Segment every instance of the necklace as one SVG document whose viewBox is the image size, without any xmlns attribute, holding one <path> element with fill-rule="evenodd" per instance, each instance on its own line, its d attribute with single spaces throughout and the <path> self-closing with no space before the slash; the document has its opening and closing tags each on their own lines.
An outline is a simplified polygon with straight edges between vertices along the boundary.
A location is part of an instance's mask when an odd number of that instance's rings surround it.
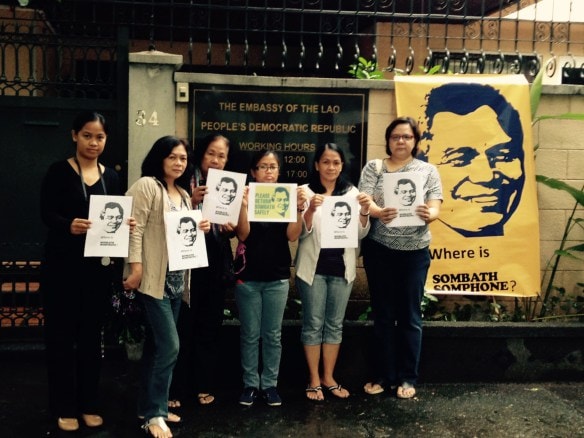
<svg viewBox="0 0 584 438">
<path fill-rule="evenodd" d="M 77 166 L 79 173 L 81 185 L 84 197 L 87 204 L 89 200 L 87 193 L 86 184 L 85 184 L 80 163 L 75 155 L 74 160 Z M 100 182 L 102 186 L 104 196 L 107 195 L 107 191 L 99 162 L 97 162 L 98 171 L 99 175 Z M 101 262 L 102 266 L 108 266 L 111 264 L 111 260 L 109 256 L 105 256 L 101 258 Z"/>
<path fill-rule="evenodd" d="M 76 163 L 78 170 L 80 178 L 81 185 L 84 196 L 86 202 L 90 201 L 89 200 L 87 193 L 86 184 L 85 184 L 83 176 L 81 167 L 77 157 L 74 157 L 74 162 Z M 103 177 L 101 169 L 98 162 L 97 165 L 99 176 L 100 182 L 102 186 L 104 196 L 105 195 L 107 195 L 107 191 Z"/>
</svg>

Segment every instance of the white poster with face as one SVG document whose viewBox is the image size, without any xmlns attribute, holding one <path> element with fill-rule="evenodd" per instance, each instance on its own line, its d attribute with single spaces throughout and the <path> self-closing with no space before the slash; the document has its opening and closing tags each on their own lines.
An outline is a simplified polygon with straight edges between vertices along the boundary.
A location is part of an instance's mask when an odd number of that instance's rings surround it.
<svg viewBox="0 0 584 438">
<path fill-rule="evenodd" d="M 358 248 L 359 205 L 357 199 L 353 196 L 325 196 L 321 208 L 321 248 Z"/>
<path fill-rule="evenodd" d="M 246 179 L 247 175 L 242 173 L 238 173 L 209 168 L 206 183 L 209 192 L 204 196 L 202 210 L 203 217 L 213 223 L 222 224 L 231 223 L 236 226 L 243 198 Z"/>
<path fill-rule="evenodd" d="M 248 206 L 248 221 L 253 222 L 295 222 L 297 219 L 297 194 L 296 192 L 297 184 L 263 183 L 249 183 Z"/>
<path fill-rule="evenodd" d="M 202 219 L 201 211 L 197 210 L 190 210 L 188 211 L 181 211 L 165 212 L 164 216 L 166 233 L 166 237 L 169 265 L 169 271 L 206 267 L 208 266 L 208 261 L 204 233 L 199 228 L 199 223 Z"/>
<path fill-rule="evenodd" d="M 89 202 L 89 214 L 88 218 L 91 222 L 91 226 L 87 231 L 84 250 L 84 257 L 104 257 L 103 264 L 108 266 L 109 262 L 108 257 L 127 257 L 129 249 L 129 237 L 130 227 L 127 220 L 131 215 L 132 203 L 133 198 L 129 196 L 91 195 Z"/>
<path fill-rule="evenodd" d="M 388 227 L 421 226 L 426 224 L 415 212 L 416 207 L 424 203 L 423 192 L 423 180 L 421 174 L 414 172 L 399 172 L 395 173 L 384 173 L 383 178 L 384 201 L 386 207 L 393 207 L 398 209 L 398 216 L 386 225 Z"/>
</svg>

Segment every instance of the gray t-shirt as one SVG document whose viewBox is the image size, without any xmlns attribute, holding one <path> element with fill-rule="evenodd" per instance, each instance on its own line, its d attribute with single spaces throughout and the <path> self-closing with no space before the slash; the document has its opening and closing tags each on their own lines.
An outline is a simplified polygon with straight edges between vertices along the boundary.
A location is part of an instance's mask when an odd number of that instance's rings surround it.
<svg viewBox="0 0 584 438">
<path fill-rule="evenodd" d="M 374 241 L 389 248 L 397 250 L 418 250 L 429 246 L 431 237 L 428 225 L 420 226 L 388 227 L 377 219 L 371 217 L 371 227 L 368 237 Z M 380 160 L 371 160 L 363 167 L 359 183 L 359 191 L 372 195 L 374 201 L 380 208 L 384 208 L 383 183 L 383 173 L 390 173 Z M 412 161 L 394 173 L 407 172 L 420 172 L 423 176 L 423 182 L 424 202 L 437 199 L 442 200 L 442 187 L 440 178 L 437 168 L 433 165 L 414 158 Z"/>
</svg>

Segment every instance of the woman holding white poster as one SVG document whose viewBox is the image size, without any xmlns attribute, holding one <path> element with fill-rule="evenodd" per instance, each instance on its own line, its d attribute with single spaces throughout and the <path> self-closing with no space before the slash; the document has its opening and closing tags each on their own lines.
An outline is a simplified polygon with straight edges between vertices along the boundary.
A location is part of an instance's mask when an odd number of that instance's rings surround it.
<svg viewBox="0 0 584 438">
<path fill-rule="evenodd" d="M 179 349 L 179 340 L 176 325 L 183 294 L 189 295 L 189 269 L 169 271 L 164 213 L 192 210 L 190 195 L 190 149 L 186 142 L 174 136 L 165 136 L 156 141 L 142 163 L 142 177 L 135 182 L 126 193 L 134 198 L 133 211 L 138 224 L 130 240 L 129 266 L 130 271 L 123 283 L 125 290 L 136 289 L 144 311 L 146 326 L 146 339 L 142 361 L 142 378 L 138 400 L 138 416 L 144 420 L 143 428 L 153 436 L 164 438 L 173 436 L 165 421 L 178 422 L 181 418 L 168 411 L 168 397 L 171 380 Z M 211 224 L 203 219 L 199 224 L 199 229 L 208 233 Z"/>
<path fill-rule="evenodd" d="M 350 395 L 348 390 L 337 383 L 334 377 L 334 371 L 341 344 L 343 322 L 347 305 L 356 273 L 356 260 L 358 256 L 359 248 L 321 248 L 321 232 L 327 226 L 345 229 L 351 221 L 352 212 L 349 203 L 341 201 L 337 202 L 331 212 L 332 218 L 323 218 L 322 204 L 326 197 L 333 196 L 354 197 L 360 205 L 358 216 L 358 240 L 364 238 L 369 230 L 369 205 L 372 199 L 369 195 L 362 193 L 347 180 L 344 173 L 345 157 L 341 148 L 332 142 L 317 148 L 314 158 L 314 167 L 310 175 L 309 183 L 303 187 L 309 200 L 304 216 L 296 259 L 296 284 L 301 296 L 303 308 L 303 322 L 301 338 L 309 371 L 309 382 L 306 391 L 307 398 L 314 401 L 324 400 L 323 386 L 335 397 L 346 398 Z M 319 372 L 319 365 L 322 360 L 322 376 Z"/>
<path fill-rule="evenodd" d="M 191 270 L 191 279 L 192 289 L 190 305 L 182 304 L 178 323 L 181 349 L 172 382 L 170 407 L 180 407 L 182 398 L 195 398 L 200 405 L 205 406 L 215 403 L 215 394 L 220 344 L 220 331 L 223 323 L 226 292 L 235 284 L 232 266 L 233 258 L 230 240 L 234 235 L 235 224 L 229 222 L 220 224 L 213 222 L 209 233 L 205 234 L 204 239 L 207 252 L 208 266 Z M 237 192 L 236 184 L 215 184 L 211 187 L 208 183 L 213 170 L 225 170 L 232 150 L 229 139 L 220 134 L 212 133 L 197 141 L 194 152 L 194 171 L 191 179 L 192 203 L 194 208 L 202 211 L 205 201 L 212 191 L 225 188 L 229 195 L 233 189 Z M 203 216 L 204 220 L 213 218 Z"/>
<path fill-rule="evenodd" d="M 411 398 L 415 396 L 421 347 L 422 329 L 421 305 L 426 277 L 430 263 L 429 246 L 431 237 L 428 224 L 438 217 L 442 200 L 442 188 L 439 174 L 435 166 L 417 159 L 420 132 L 416 122 L 411 117 L 401 117 L 394 120 L 388 127 L 385 134 L 387 159 L 369 161 L 362 170 L 359 188 L 373 197 L 370 209 L 371 231 L 363 242 L 363 258 L 369 286 L 374 325 L 376 356 L 373 360 L 376 367 L 374 379 L 363 388 L 367 394 L 379 394 L 387 388 L 397 388 L 397 398 Z M 399 201 L 394 205 L 384 205 L 383 174 L 413 173 L 422 175 L 423 203 L 415 208 L 414 212 L 424 223 L 420 226 L 386 226 L 398 217 Z"/>
<path fill-rule="evenodd" d="M 43 296 L 45 323 L 45 336 L 50 414 L 55 418 L 58 428 L 64 431 L 74 431 L 80 428 L 78 416 L 87 427 L 98 427 L 103 424 L 98 399 L 101 362 L 101 333 L 114 279 L 114 264 L 109 257 L 84 257 L 84 248 L 88 231 L 92 226 L 99 227 L 88 218 L 90 200 L 93 195 L 121 195 L 118 174 L 98 161 L 106 146 L 108 131 L 106 120 L 101 114 L 91 111 L 83 111 L 74 118 L 71 134 L 74 148 L 72 156 L 51 165 L 42 181 L 40 210 L 43 223 L 47 226 L 48 231 L 43 262 L 41 266 L 41 289 Z M 126 219 L 131 231 L 136 224 L 132 217 Z"/>
<path fill-rule="evenodd" d="M 297 220 L 293 222 L 249 222 L 246 208 L 242 208 L 243 213 L 240 217 L 236 230 L 239 240 L 245 244 L 245 266 L 238 275 L 235 294 L 241 326 L 240 331 L 241 360 L 244 388 L 239 400 L 240 405 L 251 406 L 260 394 L 269 406 L 280 406 L 282 402 L 277 390 L 277 386 L 282 348 L 281 341 L 281 328 L 289 290 L 291 256 L 288 242 L 296 241 L 302 230 L 302 214 L 306 198 L 303 189 L 297 187 L 297 200 L 295 206 L 298 210 Z M 281 164 L 279 155 L 273 151 L 259 151 L 252 156 L 250 171 L 253 178 L 257 183 L 276 183 L 280 174 Z M 245 197 L 243 207 L 248 206 Z"/>
</svg>

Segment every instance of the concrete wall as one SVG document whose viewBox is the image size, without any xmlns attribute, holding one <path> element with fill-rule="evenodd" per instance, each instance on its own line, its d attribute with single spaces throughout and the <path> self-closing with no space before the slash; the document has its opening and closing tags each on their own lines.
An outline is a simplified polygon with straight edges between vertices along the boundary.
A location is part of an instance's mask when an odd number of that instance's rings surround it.
<svg viewBox="0 0 584 438">
<path fill-rule="evenodd" d="M 128 187 L 140 177 L 141 171 L 141 163 L 155 141 L 162 136 L 175 134 L 176 125 L 175 112 L 175 85 L 173 79 L 173 74 L 182 64 L 182 56 L 155 51 L 144 51 L 146 52 L 131 53 L 129 57 L 130 69 L 129 67 L 128 144 Z"/>
<path fill-rule="evenodd" d="M 206 84 L 222 84 L 256 86 L 317 87 L 325 89 L 359 88 L 369 90 L 367 160 L 385 157 L 384 132 L 387 125 L 396 115 L 393 81 L 361 81 L 350 79 L 286 78 L 202 74 L 173 72 L 180 63 L 178 59 L 166 54 L 142 52 L 130 55 L 130 143 L 129 160 L 131 164 L 129 183 L 133 182 L 144 154 L 157 137 L 167 134 L 175 134 L 181 137 L 189 137 L 188 102 L 174 104 L 175 82 Z M 547 120 L 534 126 L 534 143 L 539 145 L 536 155 L 536 173 L 563 180 L 579 190 L 584 183 L 584 122 Z M 560 244 L 564 227 L 574 205 L 573 198 L 562 192 L 550 189 L 540 184 L 538 188 L 540 219 L 540 236 L 542 277 L 549 261 Z M 584 87 L 568 85 L 549 85 L 544 87 L 538 115 L 555 115 L 571 112 L 584 114 Z M 556 284 L 564 286 L 569 294 L 580 295 L 582 288 L 578 283 L 584 283 L 583 262 L 564 258 L 560 264 Z M 139 108 L 155 108 L 159 110 L 160 126 L 136 126 L 134 118 Z M 352 299 L 366 306 L 368 295 L 364 274 L 360 268 Z M 569 236 L 569 246 L 584 241 L 584 230 L 576 227 Z M 513 298 L 501 298 L 498 302 L 513 305 Z M 456 301 L 465 300 L 457 296 Z M 582 209 L 577 213 L 582 217 Z"/>
<path fill-rule="evenodd" d="M 536 173 L 564 181 L 577 189 L 581 189 L 584 184 L 584 122 L 572 120 L 543 120 L 534 126 L 534 143 L 539 145 L 536 154 Z M 574 199 L 564 192 L 550 189 L 540 184 L 538 190 L 540 221 L 540 239 L 542 263 L 542 269 L 559 247 L 567 220 L 574 206 Z M 574 86 L 551 86 L 543 88 L 545 93 L 538 109 L 538 115 L 556 115 L 568 113 L 584 114 L 584 87 Z M 584 265 L 582 261 L 563 257 L 559 267 L 559 277 L 555 283 L 564 286 L 568 294 L 581 295 L 583 288 L 576 283 L 584 283 Z M 584 239 L 584 231 L 582 227 L 574 227 L 568 237 L 567 247 L 582 243 Z M 575 216 L 582 218 L 584 214 L 583 209 L 579 208 Z"/>
<path fill-rule="evenodd" d="M 503 324 L 458 322 L 454 323 L 431 322 L 424 324 L 420 374 L 422 383 L 451 382 L 525 382 L 548 381 L 580 381 L 584 378 L 583 335 L 583 324 L 545 324 L 521 323 Z M 335 373 L 338 380 L 356 385 L 371 377 L 373 326 L 369 323 L 354 322 L 345 324 L 342 344 Z M 301 324 L 295 321 L 285 321 L 282 336 L 283 349 L 279 381 L 299 387 L 306 384 L 306 366 L 300 338 Z M 227 388 L 240 385 L 239 330 L 238 324 L 227 324 L 223 327 L 221 343 L 221 374 L 224 378 L 221 383 Z"/>
</svg>

